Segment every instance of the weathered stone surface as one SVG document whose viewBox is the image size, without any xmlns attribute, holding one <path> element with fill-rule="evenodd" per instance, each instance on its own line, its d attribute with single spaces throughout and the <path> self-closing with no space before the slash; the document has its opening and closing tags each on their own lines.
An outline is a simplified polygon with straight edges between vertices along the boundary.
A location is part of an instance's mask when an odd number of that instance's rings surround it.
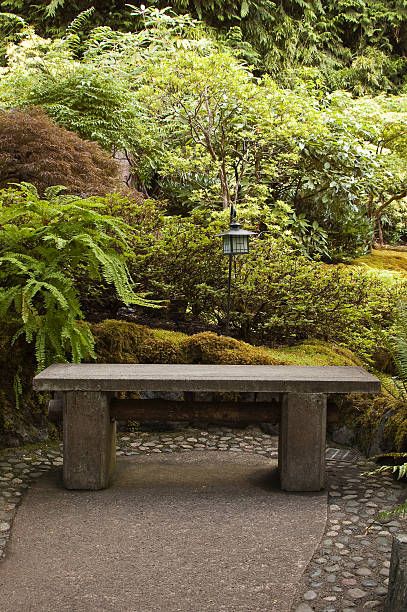
<svg viewBox="0 0 407 612">
<path fill-rule="evenodd" d="M 282 490 L 291 491 L 317 491 L 323 489 L 325 482 L 325 450 L 326 428 L 326 394 L 299 394 L 289 393 L 284 396 L 282 409 L 279 442 L 279 465 Z"/>
<path fill-rule="evenodd" d="M 69 489 L 97 490 L 109 486 L 116 459 L 116 432 L 115 423 L 111 422 L 109 408 L 109 398 L 107 394 L 98 392 L 67 392 L 64 404 L 63 434 L 64 438 L 64 458 L 63 471 L 64 485 Z"/>
<path fill-rule="evenodd" d="M 401 534 L 394 537 L 393 542 L 390 569 L 390 575 L 388 591 L 385 606 L 385 612 L 405 612 L 407 609 L 407 534 Z"/>
<path fill-rule="evenodd" d="M 136 390 L 153 391 L 213 391 L 303 393 L 376 393 L 380 391 L 380 383 L 378 379 L 359 367 L 333 366 L 318 367 L 310 366 L 190 365 L 168 364 L 54 364 L 35 377 L 33 383 L 35 390 L 68 391 L 72 390 L 85 391 L 132 391 Z"/>
</svg>

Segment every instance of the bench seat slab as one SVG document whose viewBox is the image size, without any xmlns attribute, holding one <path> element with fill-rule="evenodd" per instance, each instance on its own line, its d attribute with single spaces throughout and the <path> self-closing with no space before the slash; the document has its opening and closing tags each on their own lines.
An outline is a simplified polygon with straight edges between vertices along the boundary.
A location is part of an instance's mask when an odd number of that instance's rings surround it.
<svg viewBox="0 0 407 612">
<path fill-rule="evenodd" d="M 279 464 L 281 488 L 287 491 L 319 491 L 325 487 L 325 456 L 327 396 L 323 394 L 288 393 L 284 395 L 281 415 L 279 445 Z"/>
<path fill-rule="evenodd" d="M 98 490 L 109 486 L 116 462 L 116 429 L 115 422 L 111 422 L 109 406 L 110 396 L 106 393 L 82 391 L 84 392 L 64 392 L 64 413 L 63 422 L 64 456 L 63 477 L 65 487 L 69 489 Z"/>
</svg>

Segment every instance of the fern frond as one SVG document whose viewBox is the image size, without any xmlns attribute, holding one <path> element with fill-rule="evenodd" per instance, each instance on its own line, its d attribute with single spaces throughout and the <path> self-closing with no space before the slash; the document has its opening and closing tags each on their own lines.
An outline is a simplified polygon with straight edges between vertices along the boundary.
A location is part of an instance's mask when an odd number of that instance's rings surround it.
<svg viewBox="0 0 407 612">
<path fill-rule="evenodd" d="M 95 7 L 91 7 L 83 11 L 69 24 L 66 30 L 66 33 L 68 36 L 73 34 L 77 35 L 81 33 L 84 29 L 90 22 L 93 15 L 95 11 Z M 60 0 L 63 4 L 65 0 Z"/>
<path fill-rule="evenodd" d="M 65 0 L 51 0 L 45 9 L 45 16 L 48 18 L 54 18 L 57 13 L 59 9 L 63 8 L 65 4 Z"/>
<path fill-rule="evenodd" d="M 13 13 L 4 12 L 0 12 L 0 22 L 3 21 L 10 22 L 21 25 L 21 26 L 25 27 L 27 25 L 26 24 L 25 20 L 21 17 Z"/>
</svg>

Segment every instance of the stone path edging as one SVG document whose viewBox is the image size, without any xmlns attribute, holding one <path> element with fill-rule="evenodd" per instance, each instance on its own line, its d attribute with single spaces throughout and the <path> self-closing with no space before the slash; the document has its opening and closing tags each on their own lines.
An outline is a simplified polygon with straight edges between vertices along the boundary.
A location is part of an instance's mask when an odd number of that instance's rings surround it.
<svg viewBox="0 0 407 612">
<path fill-rule="evenodd" d="M 376 521 L 377 513 L 395 505 L 406 486 L 387 476 L 365 477 L 360 475 L 374 466 L 352 450 L 327 449 L 327 468 L 329 499 L 327 528 L 319 547 L 303 576 L 294 608 L 295 612 L 349 612 L 368 609 L 383 610 L 383 603 L 387 590 L 392 534 L 407 530 L 405 520 Z M 204 431 L 170 432 L 165 434 L 143 433 L 133 433 L 121 434 L 118 439 L 117 454 L 122 456 L 155 453 L 165 453 L 209 450 L 256 453 L 269 457 L 277 458 L 277 438 L 253 429 L 240 431 L 224 429 Z M 33 481 L 45 471 L 62 465 L 61 447 L 32 450 L 16 449 L 0 455 L 0 559 L 4 557 L 15 513 L 25 491 Z"/>
</svg>

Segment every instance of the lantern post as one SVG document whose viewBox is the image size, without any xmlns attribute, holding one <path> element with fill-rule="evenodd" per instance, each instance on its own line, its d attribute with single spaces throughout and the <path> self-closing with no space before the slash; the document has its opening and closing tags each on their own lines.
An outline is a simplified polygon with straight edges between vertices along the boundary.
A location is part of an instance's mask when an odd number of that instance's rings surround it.
<svg viewBox="0 0 407 612">
<path fill-rule="evenodd" d="M 227 297 L 227 307 L 226 314 L 225 333 L 229 335 L 230 321 L 231 295 L 233 262 L 235 256 L 249 253 L 249 236 L 255 234 L 255 232 L 244 230 L 238 222 L 236 216 L 236 209 L 231 205 L 230 218 L 230 227 L 228 231 L 217 235 L 223 238 L 223 254 L 229 257 L 228 274 Z"/>
</svg>

